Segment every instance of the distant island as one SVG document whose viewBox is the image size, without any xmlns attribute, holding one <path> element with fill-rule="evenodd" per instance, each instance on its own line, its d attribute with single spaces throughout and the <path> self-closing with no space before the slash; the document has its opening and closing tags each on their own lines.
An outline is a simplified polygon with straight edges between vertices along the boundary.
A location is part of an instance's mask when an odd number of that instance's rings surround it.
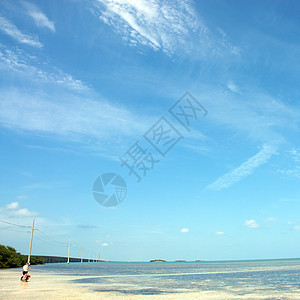
<svg viewBox="0 0 300 300">
<path fill-rule="evenodd" d="M 159 259 L 153 259 L 155 260 L 150 260 L 150 262 L 167 262 L 165 260 Z"/>
<path fill-rule="evenodd" d="M 150 262 L 166 262 L 166 260 L 158 259 L 152 259 L 154 260 L 150 260 Z M 176 260 L 173 262 L 178 263 L 185 263 L 188 261 L 184 260 Z M 195 262 L 204 262 L 204 260 L 195 260 Z"/>
</svg>

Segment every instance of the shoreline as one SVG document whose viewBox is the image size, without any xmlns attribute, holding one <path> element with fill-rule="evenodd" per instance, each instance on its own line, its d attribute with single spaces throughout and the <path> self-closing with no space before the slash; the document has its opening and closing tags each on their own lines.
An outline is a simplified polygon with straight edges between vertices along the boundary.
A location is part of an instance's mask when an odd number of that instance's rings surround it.
<svg viewBox="0 0 300 300">
<path fill-rule="evenodd" d="M 126 263 L 135 264 L 141 264 L 145 263 L 158 264 L 168 264 L 172 263 L 176 264 L 185 263 L 191 264 L 189 263 L 199 263 L 203 264 L 218 263 L 229 263 L 252 262 L 268 262 L 275 261 L 273 262 L 280 261 L 299 261 L 300 257 L 298 258 L 269 258 L 249 259 L 245 259 L 223 260 L 190 260 L 192 261 L 186 260 L 178 260 L 170 261 L 166 260 L 152 261 L 110 261 L 90 262 L 84 261 L 83 264 L 105 264 L 109 263 L 128 264 Z M 43 264 L 34 264 L 30 265 L 33 266 L 54 265 L 55 264 L 62 265 L 66 264 L 66 261 L 62 262 L 46 262 Z M 3 270 L 12 270 L 17 269 L 22 267 L 7 267 L 5 268 L 0 268 L 0 272 Z M 70 264 L 81 264 L 80 259 L 81 258 L 71 258 L 79 261 L 70 261 Z M 45 256 L 39 256 L 42 257 L 47 257 Z"/>
<path fill-rule="evenodd" d="M 100 278 L 103 276 L 77 275 L 70 275 L 60 274 L 52 271 L 47 274 L 44 270 L 32 269 L 30 272 L 32 276 L 29 282 L 25 283 L 20 281 L 21 273 L 21 268 L 15 268 L 11 269 L 0 269 L 0 280 L 1 284 L 0 291 L 0 298 L 3 299 L 103 299 L 139 299 L 143 298 L 148 299 L 202 299 L 270 299 L 270 297 L 277 298 L 283 297 L 281 291 L 274 291 L 271 296 L 268 292 L 260 294 L 248 293 L 244 295 L 239 294 L 237 290 L 231 287 L 227 287 L 222 291 L 207 290 L 199 291 L 184 289 L 177 289 L 173 291 L 160 290 L 159 285 L 153 287 L 147 286 L 137 286 L 129 282 L 123 283 L 121 288 L 119 282 L 112 282 L 107 285 L 96 285 L 93 283 L 82 283 L 81 279 L 94 278 Z M 289 299 L 300 299 L 296 297 L 294 293 L 284 295 Z"/>
</svg>

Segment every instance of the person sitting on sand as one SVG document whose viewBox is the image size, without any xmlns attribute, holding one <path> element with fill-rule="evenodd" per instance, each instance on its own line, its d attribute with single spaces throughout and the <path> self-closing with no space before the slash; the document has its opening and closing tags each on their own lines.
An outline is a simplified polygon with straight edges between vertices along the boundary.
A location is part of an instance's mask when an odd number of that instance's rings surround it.
<svg viewBox="0 0 300 300">
<path fill-rule="evenodd" d="M 25 262 L 27 263 L 23 266 L 23 275 L 27 274 L 29 269 L 29 262 Z"/>
<path fill-rule="evenodd" d="M 21 278 L 21 281 L 25 282 L 25 281 L 27 282 L 29 280 L 30 276 L 30 274 L 28 274 L 28 270 L 30 269 L 29 267 L 29 263 L 27 262 L 23 267 L 23 274 Z"/>
</svg>

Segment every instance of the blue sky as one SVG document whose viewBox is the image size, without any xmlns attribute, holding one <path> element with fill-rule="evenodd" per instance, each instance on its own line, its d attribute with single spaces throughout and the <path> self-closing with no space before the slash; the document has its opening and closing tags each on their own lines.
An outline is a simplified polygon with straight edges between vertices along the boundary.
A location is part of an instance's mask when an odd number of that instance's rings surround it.
<svg viewBox="0 0 300 300">
<path fill-rule="evenodd" d="M 82 244 L 86 258 L 90 247 L 92 255 L 113 260 L 149 260 L 155 258 L 192 260 L 197 259 L 212 260 L 299 257 L 300 244 L 300 163 L 299 50 L 299 1 L 224 1 L 93 0 L 85 1 L 2 1 L 0 12 L 0 88 L 1 164 L 0 221 L 1 243 L 10 245 L 27 254 L 30 228 L 12 225 L 30 226 L 33 216 L 37 220 L 32 254 L 67 255 L 66 243 L 71 238 L 71 255 L 80 257 Z M 92 186 L 97 177 L 108 172 L 118 173 L 127 183 L 127 195 L 122 203 L 112 208 L 103 207 L 93 199 Z M 162 157 L 143 136 L 161 117 L 165 118 L 183 137 Z M 136 141 L 158 161 L 137 184 L 137 179 L 120 160 Z M 192 120 L 187 131 L 168 111 L 187 91 L 208 111 L 207 115 L 200 114 Z"/>
</svg>

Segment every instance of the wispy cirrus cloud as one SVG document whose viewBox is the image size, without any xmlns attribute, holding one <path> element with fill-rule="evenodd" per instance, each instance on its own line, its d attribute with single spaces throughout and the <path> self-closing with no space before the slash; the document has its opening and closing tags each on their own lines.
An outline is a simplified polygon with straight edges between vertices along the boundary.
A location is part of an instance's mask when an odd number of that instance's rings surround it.
<svg viewBox="0 0 300 300">
<path fill-rule="evenodd" d="M 296 166 L 294 169 L 280 170 L 279 169 L 279 173 L 283 174 L 284 175 L 290 176 L 296 178 L 300 178 L 300 166 Z"/>
<path fill-rule="evenodd" d="M 97 145 L 96 149 L 90 149 L 100 152 L 98 144 L 108 140 L 111 145 L 127 136 L 133 136 L 146 129 L 148 117 L 137 115 L 122 106 L 111 104 L 79 80 L 75 79 L 70 75 L 48 64 L 36 60 L 36 58 L 17 48 L 12 50 L 0 44 L 0 72 L 10 75 L 25 82 L 39 86 L 37 91 L 31 91 L 26 88 L 17 87 L 11 88 L 0 87 L 0 125 L 9 129 L 41 135 L 51 135 L 56 137 L 63 138 L 67 141 L 83 142 L 84 144 Z"/>
<path fill-rule="evenodd" d="M 95 229 L 99 227 L 98 226 L 86 224 L 81 224 L 77 226 L 79 227 L 77 228 L 85 229 L 89 229 L 87 230 L 91 229 Z"/>
<path fill-rule="evenodd" d="M 239 50 L 226 41 L 226 35 L 222 34 L 216 39 L 205 25 L 200 19 L 194 9 L 191 1 L 183 0 L 166 1 L 152 0 L 142 0 L 138 1 L 132 0 L 97 0 L 98 6 L 101 13 L 100 18 L 103 22 L 111 26 L 132 46 L 146 46 L 156 50 L 161 50 L 169 55 L 178 52 L 206 54 L 220 54 L 225 50 L 236 54 Z"/>
<path fill-rule="evenodd" d="M 300 149 L 292 149 L 292 150 L 288 152 L 291 154 L 292 158 L 295 162 L 296 163 L 300 163 Z"/>
<path fill-rule="evenodd" d="M 244 226 L 248 227 L 249 228 L 256 228 L 260 227 L 259 223 L 258 225 L 256 221 L 257 220 L 247 220 L 244 222 Z"/>
<path fill-rule="evenodd" d="M 20 49 L 9 49 L 3 45 L 0 44 L 0 70 L 12 72 L 13 76 L 20 76 L 24 77 L 23 79 L 29 80 L 39 83 L 37 84 L 46 83 L 55 84 L 61 87 L 70 89 L 76 91 L 81 91 L 89 89 L 81 80 L 75 79 L 69 74 L 62 71 L 54 67 L 50 66 L 45 63 L 41 63 L 33 56 L 29 55 L 24 51 Z"/>
<path fill-rule="evenodd" d="M 31 36 L 21 32 L 15 25 L 5 18 L 0 16 L 0 30 L 4 33 L 8 35 L 15 40 L 20 43 L 39 48 L 42 48 L 43 46 L 36 37 Z"/>
<path fill-rule="evenodd" d="M 56 32 L 54 22 L 49 20 L 47 16 L 35 5 L 31 3 L 27 2 L 24 1 L 23 4 L 26 10 L 26 13 L 34 20 L 35 24 L 39 27 L 43 27 L 48 29 L 53 32 Z"/>
<path fill-rule="evenodd" d="M 232 171 L 224 175 L 219 178 L 214 182 L 207 186 L 206 189 L 218 191 L 225 188 L 228 188 L 239 181 L 248 176 L 252 174 L 255 170 L 255 169 L 264 164 L 276 153 L 276 149 L 274 146 L 265 144 L 262 148 L 257 154 L 250 158 L 248 160 Z"/>
<path fill-rule="evenodd" d="M 93 139 L 100 141 L 117 139 L 123 136 L 133 136 L 146 129 L 146 123 L 142 116 L 138 116 L 121 107 L 114 106 L 104 100 L 84 99 L 81 97 L 73 95 L 68 95 L 68 98 L 61 101 L 50 95 L 41 94 L 41 93 L 36 94 L 9 89 L 7 90 L 2 90 L 0 96 L 0 124 L 6 128 L 39 134 L 50 134 L 61 137 L 70 141 L 85 141 Z"/>
<path fill-rule="evenodd" d="M 300 115 L 300 111 L 298 107 L 285 102 L 281 99 L 273 96 L 263 91 L 258 91 L 251 88 L 246 88 L 242 86 L 237 88 L 243 91 L 243 98 L 239 93 L 228 93 L 228 87 L 224 90 L 208 86 L 207 90 L 203 93 L 195 96 L 199 99 L 203 99 L 202 103 L 209 112 L 207 119 L 223 126 L 227 126 L 236 131 L 241 132 L 259 144 L 274 143 L 280 144 L 286 141 L 286 137 L 282 133 L 282 129 L 286 130 L 295 131 L 299 125 Z"/>
<path fill-rule="evenodd" d="M 293 149 L 287 152 L 289 159 L 293 160 L 292 161 L 289 168 L 282 169 L 278 169 L 278 173 L 292 177 L 296 178 L 300 178 L 300 149 Z"/>
</svg>

